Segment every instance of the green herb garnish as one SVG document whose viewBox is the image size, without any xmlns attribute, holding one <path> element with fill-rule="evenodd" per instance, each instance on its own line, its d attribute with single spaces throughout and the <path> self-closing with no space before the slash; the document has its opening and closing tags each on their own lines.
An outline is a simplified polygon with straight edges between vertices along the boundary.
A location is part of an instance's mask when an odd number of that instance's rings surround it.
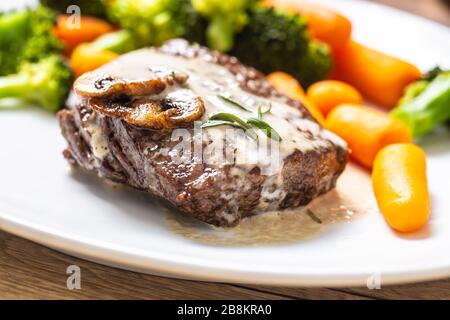
<svg viewBox="0 0 450 320">
<path fill-rule="evenodd" d="M 263 111 L 262 108 L 262 104 L 259 104 L 258 107 L 258 119 L 261 120 L 262 120 L 263 116 L 263 114 L 269 113 L 271 111 L 272 105 L 270 102 L 267 106 L 266 110 Z"/>
<path fill-rule="evenodd" d="M 316 216 L 310 209 L 306 209 L 306 214 L 315 222 L 319 224 L 323 224 L 322 223 L 321 219 Z"/>
<path fill-rule="evenodd" d="M 258 140 L 258 137 L 252 126 L 238 116 L 228 113 L 218 113 L 211 116 L 208 121 L 221 121 L 225 122 L 222 124 L 227 124 L 240 128 L 245 131 L 246 134 L 250 137 L 255 140 Z M 219 124 L 217 123 L 217 125 L 221 125 Z"/>
<path fill-rule="evenodd" d="M 281 141 L 282 139 L 276 130 L 271 127 L 268 123 L 260 119 L 254 118 L 248 118 L 247 123 L 259 129 L 263 132 L 264 132 L 266 136 L 276 141 Z"/>
<path fill-rule="evenodd" d="M 218 126 L 223 125 L 230 125 L 244 130 L 246 134 L 254 140 L 258 140 L 258 136 L 253 128 L 257 128 L 261 130 L 266 136 L 276 141 L 281 141 L 282 139 L 276 130 L 272 128 L 269 124 L 261 119 L 255 118 L 250 118 L 246 121 L 235 115 L 230 113 L 218 113 L 213 115 L 205 122 L 201 126 L 201 128 L 206 128 Z M 260 107 L 257 113 L 261 115 L 270 111 L 270 107 L 263 112 Z"/>
<path fill-rule="evenodd" d="M 239 108 L 248 112 L 252 112 L 252 111 L 248 109 L 236 101 L 230 98 L 223 95 L 218 95 L 219 98 L 228 103 Z"/>
<path fill-rule="evenodd" d="M 201 124 L 200 128 L 207 128 L 214 127 L 222 125 L 229 125 L 234 127 L 241 128 L 241 126 L 233 122 L 221 120 L 208 120 Z"/>
<path fill-rule="evenodd" d="M 233 114 L 229 113 L 218 113 L 213 115 L 208 119 L 211 120 L 218 120 L 235 122 L 242 126 L 242 127 L 249 128 L 250 126 L 244 120 L 237 116 Z"/>
</svg>

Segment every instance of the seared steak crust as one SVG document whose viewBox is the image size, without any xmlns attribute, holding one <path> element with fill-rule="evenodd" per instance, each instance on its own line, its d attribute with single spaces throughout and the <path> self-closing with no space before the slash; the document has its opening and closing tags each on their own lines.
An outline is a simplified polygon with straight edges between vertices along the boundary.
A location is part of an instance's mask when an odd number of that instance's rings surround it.
<svg viewBox="0 0 450 320">
<path fill-rule="evenodd" d="M 347 161 L 347 149 L 330 140 L 322 146 L 304 152 L 297 150 L 285 158 L 279 173 L 272 176 L 264 175 L 258 166 L 243 171 L 235 164 L 214 164 L 198 163 L 192 159 L 181 164 L 173 161 L 171 151 L 178 142 L 171 141 L 171 131 L 153 130 L 137 127 L 127 123 L 121 117 L 112 117 L 98 112 L 91 107 L 88 99 L 83 99 L 72 92 L 67 109 L 60 111 L 58 115 L 62 133 L 68 143 L 68 147 L 63 154 L 71 164 L 97 173 L 100 177 L 145 191 L 165 199 L 185 213 L 205 222 L 218 226 L 235 226 L 242 218 L 268 210 L 281 209 L 305 205 L 317 196 L 326 192 L 333 188 Z M 164 54 L 181 56 L 187 59 L 198 57 L 211 63 L 221 65 L 231 72 L 246 91 L 261 96 L 282 99 L 288 104 L 300 109 L 305 117 L 314 121 L 307 110 L 299 103 L 281 95 L 268 83 L 260 72 L 240 64 L 236 58 L 214 52 L 202 47 L 190 45 L 185 40 L 172 40 L 158 50 Z M 191 126 L 187 130 L 194 130 Z M 162 152 L 163 148 L 169 152 Z"/>
</svg>

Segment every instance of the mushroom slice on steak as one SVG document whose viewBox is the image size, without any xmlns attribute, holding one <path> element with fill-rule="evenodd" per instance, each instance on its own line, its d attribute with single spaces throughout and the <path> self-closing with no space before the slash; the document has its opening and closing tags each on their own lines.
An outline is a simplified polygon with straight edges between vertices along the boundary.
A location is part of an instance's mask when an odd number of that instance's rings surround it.
<svg viewBox="0 0 450 320">
<path fill-rule="evenodd" d="M 103 98 L 122 95 L 132 96 L 153 95 L 159 94 L 167 88 L 176 84 L 181 85 L 185 83 L 188 78 L 188 74 L 163 67 L 142 67 L 142 70 L 131 72 L 125 76 L 121 70 L 117 70 L 113 68 L 107 69 L 100 69 L 86 73 L 77 78 L 74 84 L 74 89 L 77 94 L 87 97 L 103 97 Z"/>
<path fill-rule="evenodd" d="M 141 97 L 134 100 L 131 100 L 124 96 L 113 99 L 91 98 L 90 105 L 99 112 L 110 116 L 121 117 L 127 123 L 140 127 L 157 130 L 168 129 L 184 126 L 198 119 L 204 114 L 205 110 L 204 104 L 201 98 L 188 89 L 181 89 L 168 93 L 166 97 L 157 100 L 153 97 Z"/>
</svg>

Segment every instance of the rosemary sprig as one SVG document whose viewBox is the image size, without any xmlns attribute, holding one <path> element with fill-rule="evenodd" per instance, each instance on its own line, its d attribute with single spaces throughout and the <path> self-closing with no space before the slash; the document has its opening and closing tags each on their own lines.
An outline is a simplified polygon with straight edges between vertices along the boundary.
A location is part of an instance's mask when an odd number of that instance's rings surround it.
<svg viewBox="0 0 450 320">
<path fill-rule="evenodd" d="M 261 130 L 266 136 L 278 142 L 282 140 L 281 136 L 280 136 L 276 130 L 271 127 L 268 123 L 260 119 L 256 118 L 250 118 L 246 121 L 235 115 L 230 113 L 218 113 L 213 115 L 205 122 L 201 126 L 201 128 L 205 128 L 214 127 L 222 125 L 230 125 L 244 130 L 246 134 L 254 140 L 258 140 L 258 136 L 253 128 L 257 128 Z M 267 110 L 264 112 L 260 112 L 261 114 L 269 112 Z"/>
<path fill-rule="evenodd" d="M 243 127 L 248 128 L 250 127 L 244 120 L 237 116 L 233 114 L 229 113 L 216 113 L 209 118 L 209 120 L 218 120 L 235 122 Z"/>
<path fill-rule="evenodd" d="M 222 124 L 228 124 L 240 128 L 245 131 L 246 134 L 250 137 L 255 140 L 258 140 L 258 136 L 257 134 L 252 127 L 252 126 L 238 116 L 228 113 L 218 113 L 211 116 L 208 121 L 221 121 L 226 122 Z"/>
<path fill-rule="evenodd" d="M 205 128 L 214 127 L 222 125 L 230 125 L 244 130 L 246 134 L 255 140 L 258 140 L 258 136 L 253 128 L 257 128 L 261 130 L 266 136 L 276 141 L 281 141 L 282 139 L 276 130 L 263 120 L 263 115 L 270 112 L 272 107 L 270 102 L 263 111 L 262 103 L 258 105 L 257 114 L 257 118 L 251 117 L 246 121 L 235 115 L 230 113 L 218 113 L 213 115 L 205 122 L 201 126 L 201 128 Z M 222 95 L 218 95 L 218 97 L 231 104 L 249 112 L 252 112 L 235 101 L 229 98 Z"/>
<path fill-rule="evenodd" d="M 270 102 L 267 106 L 266 110 L 262 110 L 262 104 L 259 104 L 258 107 L 258 119 L 261 120 L 262 120 L 263 116 L 263 114 L 269 113 L 271 111 L 272 105 Z"/>
<path fill-rule="evenodd" d="M 253 112 L 236 101 L 230 98 L 223 95 L 218 95 L 219 98 L 228 103 L 239 108 L 248 112 Z"/>
<path fill-rule="evenodd" d="M 214 127 L 222 125 L 229 125 L 234 127 L 241 128 L 241 126 L 233 122 L 221 120 L 207 120 L 201 124 L 200 128 L 207 128 Z"/>
<path fill-rule="evenodd" d="M 319 224 L 322 224 L 322 220 L 315 215 L 310 209 L 306 209 L 306 214 L 315 222 Z"/>
<path fill-rule="evenodd" d="M 248 118 L 247 123 L 259 129 L 268 137 L 278 142 L 282 140 L 281 136 L 280 136 L 276 130 L 271 127 L 268 123 L 260 119 L 254 118 Z"/>
</svg>

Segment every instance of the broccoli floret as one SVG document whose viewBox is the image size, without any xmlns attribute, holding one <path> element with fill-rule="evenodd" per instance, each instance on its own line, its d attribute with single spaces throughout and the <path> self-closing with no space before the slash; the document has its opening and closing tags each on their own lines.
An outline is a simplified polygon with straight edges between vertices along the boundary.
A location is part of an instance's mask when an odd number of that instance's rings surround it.
<svg viewBox="0 0 450 320">
<path fill-rule="evenodd" d="M 129 30 L 121 29 L 123 30 L 114 31 L 103 35 L 99 37 L 91 43 L 91 46 L 99 50 L 109 50 L 119 54 L 122 54 L 135 49 L 137 47 L 134 38 Z"/>
<path fill-rule="evenodd" d="M 15 72 L 22 58 L 21 51 L 23 52 L 24 42 L 19 39 L 26 39 L 29 32 L 29 25 L 30 15 L 28 11 L 22 11 L 20 12 L 16 12 L 4 14 L 0 16 L 0 75 L 2 75 Z"/>
<path fill-rule="evenodd" d="M 177 4 L 176 8 L 174 16 L 175 16 L 181 21 L 182 27 L 181 33 L 177 36 L 181 36 L 189 41 L 194 42 L 201 44 L 207 44 L 206 35 L 205 31 L 208 25 L 208 21 L 196 11 L 192 5 L 191 0 L 176 0 Z"/>
<path fill-rule="evenodd" d="M 298 79 L 304 87 L 308 87 L 312 83 L 324 78 L 330 70 L 331 66 L 331 60 L 329 48 L 324 44 L 312 41 L 307 30 L 307 24 L 305 19 L 299 15 L 284 13 L 272 8 L 265 8 L 258 6 L 253 6 L 249 13 L 249 22 L 243 30 L 237 34 L 234 49 L 230 52 L 244 63 L 252 66 L 266 73 L 277 71 L 282 71 L 290 73 Z"/>
<path fill-rule="evenodd" d="M 396 108 L 391 111 L 392 116 L 404 122 L 408 127 L 414 137 L 418 137 L 427 133 L 437 126 L 450 120 L 450 71 L 436 70 L 433 71 L 433 75 L 424 77 L 424 79 L 433 79 L 431 80 L 419 80 L 409 85 L 406 89 L 404 95 Z"/>
<path fill-rule="evenodd" d="M 429 83 L 429 81 L 425 80 L 419 80 L 417 81 L 412 83 L 407 86 L 402 97 L 399 100 L 397 105 L 400 106 L 400 105 L 404 105 L 411 102 L 412 101 L 424 91 L 428 87 Z"/>
<path fill-rule="evenodd" d="M 432 81 L 433 80 L 439 75 L 445 71 L 438 66 L 436 66 L 427 72 L 422 76 L 422 80 L 428 81 Z"/>
<path fill-rule="evenodd" d="M 56 21 L 56 17 L 53 11 L 45 7 L 40 6 L 35 9 L 29 9 L 22 11 L 8 12 L 0 16 L 0 75 L 4 75 L 16 72 L 20 64 L 25 61 L 29 61 L 34 62 L 51 53 L 58 53 L 62 51 L 63 46 L 53 34 L 52 30 Z"/>
<path fill-rule="evenodd" d="M 315 82 L 323 79 L 328 74 L 332 67 L 332 60 L 330 56 L 330 51 L 329 47 L 325 44 L 321 42 L 317 41 L 310 41 L 308 44 L 308 49 L 307 53 L 300 58 L 299 65 L 297 70 L 294 75 L 302 85 L 306 88 L 310 85 Z"/>
<path fill-rule="evenodd" d="M 206 31 L 207 44 L 210 48 L 224 52 L 232 49 L 234 42 L 234 37 L 235 33 L 241 30 L 248 22 L 247 9 L 253 4 L 254 0 L 229 0 L 225 1 L 221 0 L 191 0 L 192 5 L 196 11 L 209 20 L 209 24 Z"/>
<path fill-rule="evenodd" d="M 63 49 L 63 44 L 54 35 L 53 31 L 56 21 L 56 13 L 50 9 L 43 6 L 39 6 L 35 10 L 31 11 L 30 28 L 30 32 L 28 37 L 26 40 L 26 44 L 23 55 L 25 60 L 30 61 L 36 61 L 45 56 L 51 53 L 60 53 Z"/>
<path fill-rule="evenodd" d="M 64 14 L 68 13 L 67 8 L 72 5 L 78 6 L 81 10 L 81 14 L 86 15 L 94 16 L 100 18 L 106 18 L 106 14 L 104 6 L 102 0 L 40 0 L 40 3 L 60 13 Z"/>
<path fill-rule="evenodd" d="M 60 109 L 63 105 L 69 91 L 72 79 L 72 73 L 68 65 L 63 58 L 55 54 L 46 57 L 36 62 L 26 62 L 21 65 L 18 73 L 0 77 L 0 99 L 5 98 L 14 98 L 19 99 L 25 102 L 36 104 L 50 111 L 54 112 Z"/>
<path fill-rule="evenodd" d="M 193 30 L 198 29 L 197 24 L 201 20 L 190 4 L 189 0 L 155 0 L 151 1 L 139 0 L 105 0 L 105 5 L 109 19 L 125 29 L 129 30 L 134 39 L 135 46 L 140 47 L 152 45 L 159 45 L 169 39 L 186 35 L 193 41 L 194 34 L 199 32 Z"/>
<path fill-rule="evenodd" d="M 276 70 L 285 71 L 287 70 L 292 71 L 297 69 L 299 58 L 305 55 L 308 50 L 308 43 L 307 28 L 305 20 L 301 17 L 296 15 L 287 15 L 274 9 L 257 8 L 251 11 L 250 18 L 251 22 L 237 35 L 236 44 L 232 51 L 242 62 L 253 66 L 264 72 L 270 72 Z"/>
</svg>

